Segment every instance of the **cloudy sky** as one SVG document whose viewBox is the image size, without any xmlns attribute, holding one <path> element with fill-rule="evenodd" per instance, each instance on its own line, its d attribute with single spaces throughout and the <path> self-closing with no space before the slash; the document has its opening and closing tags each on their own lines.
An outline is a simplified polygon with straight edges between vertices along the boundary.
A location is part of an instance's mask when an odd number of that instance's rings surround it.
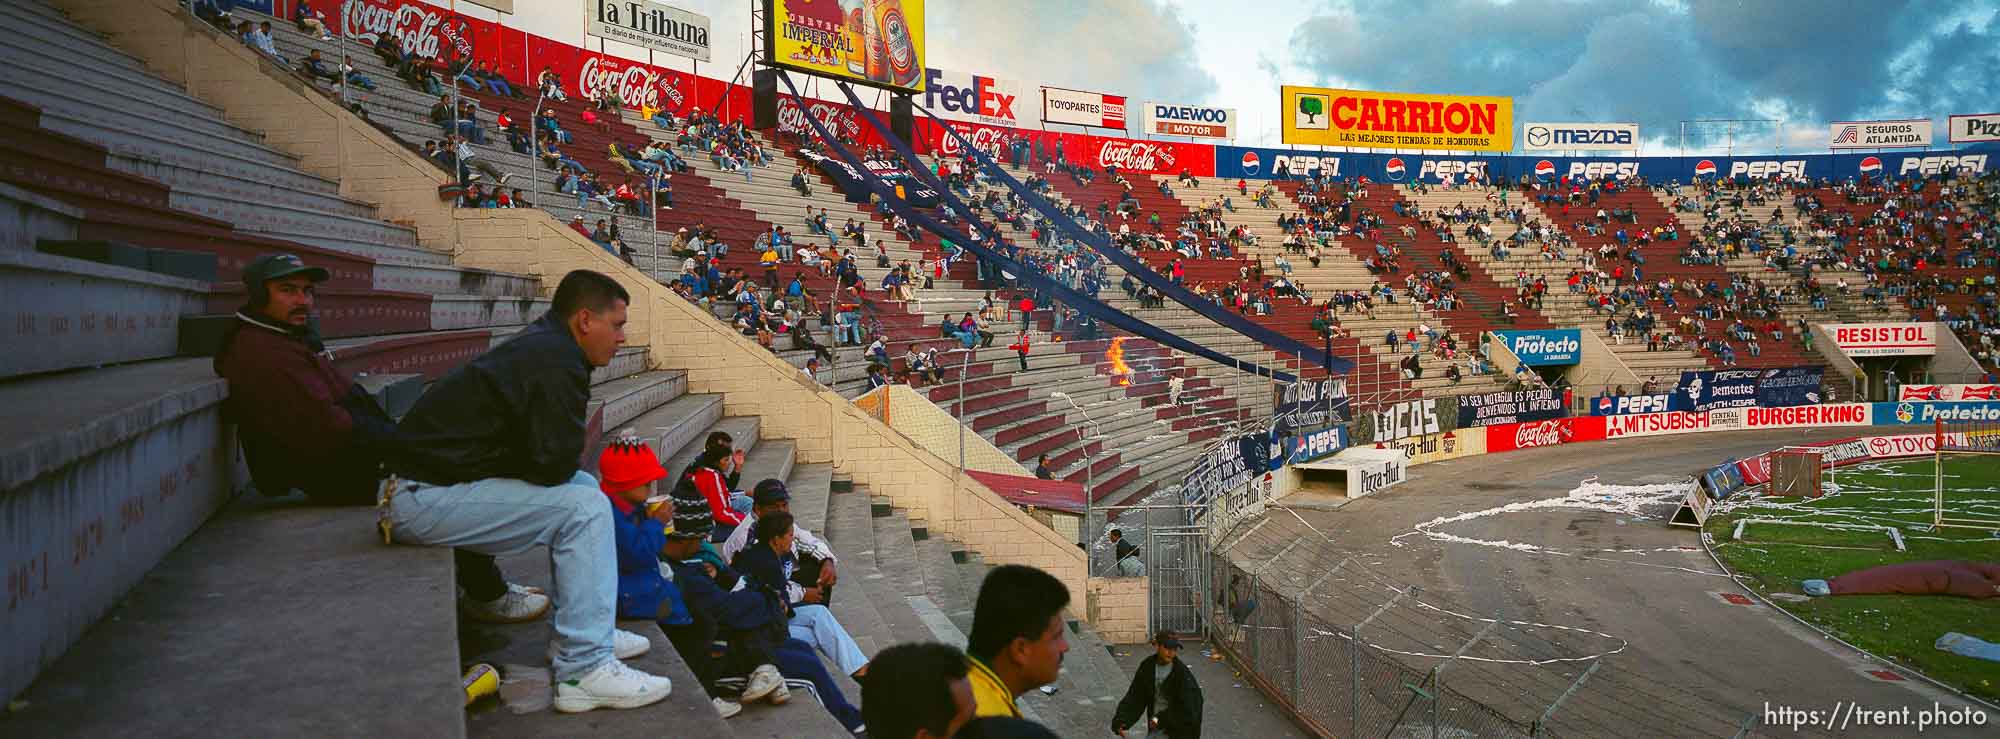
<svg viewBox="0 0 2000 739">
<path fill-rule="evenodd" d="M 2000 0 L 1909 2 L 1902 0 L 1598 0 L 1316 0 L 1308 3 L 1259 0 L 934 0 L 928 6 L 930 66 L 1162 101 L 1204 103 L 1237 108 L 1245 121 L 1238 142 L 1277 145 L 1278 86 L 1288 83 L 1403 91 L 1513 96 L 1518 120 L 1632 121 L 1641 124 L 1648 152 L 1678 148 L 1682 121 L 1693 119 L 1783 120 L 1783 142 L 1771 124 L 1747 124 L 1737 138 L 1738 148 L 1781 145 L 1788 151 L 1823 149 L 1830 120 L 1929 117 L 1936 119 L 1941 140 L 1945 114 L 2000 111 Z"/>
</svg>

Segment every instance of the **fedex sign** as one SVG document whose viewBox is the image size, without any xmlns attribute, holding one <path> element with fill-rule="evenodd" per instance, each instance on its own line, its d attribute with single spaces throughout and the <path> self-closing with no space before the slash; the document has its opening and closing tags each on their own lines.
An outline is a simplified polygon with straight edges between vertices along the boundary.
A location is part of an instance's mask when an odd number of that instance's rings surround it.
<svg viewBox="0 0 2000 739">
<path fill-rule="evenodd" d="M 996 78 L 927 68 L 923 106 L 942 119 L 981 123 L 989 125 L 1013 126 L 1018 124 L 1016 109 L 1025 85 Z"/>
</svg>

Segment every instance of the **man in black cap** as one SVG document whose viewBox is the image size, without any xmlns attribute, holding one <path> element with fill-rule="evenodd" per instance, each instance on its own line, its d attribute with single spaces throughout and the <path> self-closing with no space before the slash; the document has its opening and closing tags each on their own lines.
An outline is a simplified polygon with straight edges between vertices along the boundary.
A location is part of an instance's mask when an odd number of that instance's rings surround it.
<svg viewBox="0 0 2000 739">
<path fill-rule="evenodd" d="M 830 547 L 812 532 L 794 523 L 792 554 L 798 561 L 787 590 L 792 603 L 829 604 L 833 587 L 837 582 L 836 559 Z M 783 481 L 768 478 L 759 482 L 753 489 L 751 514 L 723 543 L 720 550 L 723 558 L 730 561 L 749 544 L 757 518 L 777 512 L 789 513 L 789 491 Z"/>
<path fill-rule="evenodd" d="M 1138 665 L 1130 687 L 1118 704 L 1111 727 L 1113 732 L 1121 736 L 1144 718 L 1147 739 L 1199 739 L 1202 721 L 1202 698 L 1197 681 L 1186 666 L 1177 658 L 1182 643 L 1170 632 L 1162 631 L 1152 640 L 1157 653 L 1146 658 Z"/>
<path fill-rule="evenodd" d="M 329 505 L 374 504 L 382 474 L 382 463 L 396 436 L 395 424 L 366 393 L 332 363 L 312 317 L 316 286 L 331 277 L 326 269 L 309 266 L 291 254 L 266 254 L 253 260 L 241 274 L 248 299 L 225 334 L 213 368 L 228 381 L 230 395 L 223 408 L 235 424 L 256 487 L 266 496 L 284 496 L 297 488 L 315 503 Z M 550 607 L 546 595 L 506 583 L 492 557 L 455 549 L 461 610 L 474 620 L 512 624 L 540 618 Z"/>
</svg>

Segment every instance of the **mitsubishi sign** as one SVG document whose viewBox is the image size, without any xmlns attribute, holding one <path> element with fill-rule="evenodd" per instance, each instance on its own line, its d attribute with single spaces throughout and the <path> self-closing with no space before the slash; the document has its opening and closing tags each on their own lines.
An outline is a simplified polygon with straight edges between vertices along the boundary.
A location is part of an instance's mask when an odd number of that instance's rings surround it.
<svg viewBox="0 0 2000 739">
<path fill-rule="evenodd" d="M 1235 109 L 1153 102 L 1143 107 L 1142 118 L 1143 132 L 1151 134 L 1230 140 L 1234 138 L 1238 117 Z"/>
<path fill-rule="evenodd" d="M 1953 115 L 1949 117 L 1948 140 L 1952 143 L 1994 142 L 2000 140 L 2000 113 L 1987 113 L 1989 114 Z"/>
<path fill-rule="evenodd" d="M 1033 101 L 1032 87 L 1024 83 L 985 76 L 931 68 L 927 70 L 922 106 L 941 119 L 1017 128 L 1023 122 L 1019 116 Z"/>
<path fill-rule="evenodd" d="M 1531 122 L 1523 124 L 1524 151 L 1633 151 L 1639 148 L 1639 126 L 1634 123 L 1552 123 Z"/>
</svg>

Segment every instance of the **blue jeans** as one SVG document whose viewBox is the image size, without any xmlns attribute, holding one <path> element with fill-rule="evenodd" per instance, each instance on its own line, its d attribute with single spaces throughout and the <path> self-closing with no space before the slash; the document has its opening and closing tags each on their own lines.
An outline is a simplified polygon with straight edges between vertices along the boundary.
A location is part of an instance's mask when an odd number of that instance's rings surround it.
<svg viewBox="0 0 2000 739">
<path fill-rule="evenodd" d="M 553 574 L 555 612 L 552 618 L 558 653 L 552 666 L 556 680 L 575 679 L 613 657 L 613 634 L 617 588 L 616 556 L 612 510 L 593 476 L 579 470 L 566 484 L 548 488 L 516 479 L 494 478 L 441 487 L 406 481 L 387 511 L 397 544 L 455 547 L 493 556 L 510 556 L 538 547 L 548 548 Z"/>
<path fill-rule="evenodd" d="M 496 95 L 512 97 L 512 93 L 511 88 L 503 81 L 497 78 L 492 78 L 487 81 L 488 86 Z"/>
<path fill-rule="evenodd" d="M 811 681 L 821 702 L 830 714 L 845 728 L 852 730 L 862 726 L 863 722 L 860 710 L 848 702 L 835 681 L 813 650 L 812 646 L 796 638 L 784 640 L 774 652 L 774 658 L 779 671 L 788 677 L 801 678 Z"/>
<path fill-rule="evenodd" d="M 869 660 L 826 606 L 815 604 L 794 606 L 792 618 L 788 621 L 788 630 L 792 638 L 812 645 L 833 660 L 842 673 L 851 675 L 866 666 Z"/>
</svg>

